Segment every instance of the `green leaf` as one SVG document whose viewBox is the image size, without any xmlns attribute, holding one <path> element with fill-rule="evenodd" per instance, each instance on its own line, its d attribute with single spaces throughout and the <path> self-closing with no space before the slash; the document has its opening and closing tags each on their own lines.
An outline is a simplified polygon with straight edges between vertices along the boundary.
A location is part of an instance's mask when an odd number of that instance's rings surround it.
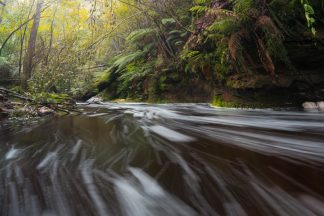
<svg viewBox="0 0 324 216">
<path fill-rule="evenodd" d="M 311 5 L 307 4 L 304 4 L 304 9 L 306 14 L 310 15 L 314 15 L 315 13 Z"/>
<path fill-rule="evenodd" d="M 167 25 L 174 24 L 176 21 L 172 18 L 165 18 L 161 20 L 161 21 L 163 25 Z"/>
</svg>

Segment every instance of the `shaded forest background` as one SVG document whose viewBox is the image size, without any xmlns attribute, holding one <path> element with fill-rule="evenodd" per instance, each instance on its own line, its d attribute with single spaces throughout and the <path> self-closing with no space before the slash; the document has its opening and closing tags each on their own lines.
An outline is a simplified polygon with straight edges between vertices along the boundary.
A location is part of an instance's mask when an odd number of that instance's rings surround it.
<svg viewBox="0 0 324 216">
<path fill-rule="evenodd" d="M 323 70 L 324 62 L 323 30 L 324 1 L 313 0 L 151 0 L 3 0 L 0 3 L 0 84 L 13 86 L 16 91 L 27 93 L 36 97 L 50 97 L 54 94 L 64 95 L 80 99 L 86 99 L 99 93 L 108 100 L 123 98 L 139 101 L 215 102 L 214 104 L 228 106 L 258 101 L 262 104 L 289 103 L 294 104 L 306 100 L 323 100 L 324 78 Z"/>
</svg>

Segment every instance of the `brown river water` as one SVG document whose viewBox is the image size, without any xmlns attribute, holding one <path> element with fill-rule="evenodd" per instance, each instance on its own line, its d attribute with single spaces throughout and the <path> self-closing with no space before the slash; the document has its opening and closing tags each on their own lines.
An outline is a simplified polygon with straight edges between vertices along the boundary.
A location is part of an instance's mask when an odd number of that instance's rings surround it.
<svg viewBox="0 0 324 216">
<path fill-rule="evenodd" d="M 317 112 L 231 109 L 213 108 L 205 104 L 176 104 L 162 105 L 105 103 L 98 105 L 78 105 L 84 110 L 84 114 L 75 116 L 51 117 L 26 123 L 11 121 L 0 121 L 0 215 L 39 215 L 43 216 L 66 215 L 108 215 L 147 216 L 236 215 L 240 216 L 249 215 L 286 215 L 299 216 L 324 215 L 324 113 Z"/>
</svg>

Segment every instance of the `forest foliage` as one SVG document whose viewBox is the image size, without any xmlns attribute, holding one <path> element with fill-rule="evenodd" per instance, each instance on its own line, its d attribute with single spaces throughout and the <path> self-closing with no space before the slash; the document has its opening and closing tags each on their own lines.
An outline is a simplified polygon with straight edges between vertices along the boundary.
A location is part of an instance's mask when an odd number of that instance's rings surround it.
<svg viewBox="0 0 324 216">
<path fill-rule="evenodd" d="M 313 40 L 315 44 L 320 37 L 323 24 L 323 1 L 315 0 L 161 0 L 157 1 L 143 0 L 2 0 L 0 7 L 0 75 L 11 79 L 26 80 L 25 89 L 32 93 L 59 93 L 77 97 L 101 91 L 110 99 L 117 98 L 129 98 L 141 100 L 156 100 L 169 91 L 172 86 L 190 85 L 194 80 L 203 81 L 211 86 L 220 85 L 228 85 L 228 77 L 239 74 L 246 74 L 252 77 L 259 73 L 268 74 L 275 78 L 281 68 L 287 71 L 294 71 L 285 42 L 291 40 Z M 30 62 L 30 74 L 25 70 Z M 39 26 L 35 25 L 39 12 Z"/>
</svg>

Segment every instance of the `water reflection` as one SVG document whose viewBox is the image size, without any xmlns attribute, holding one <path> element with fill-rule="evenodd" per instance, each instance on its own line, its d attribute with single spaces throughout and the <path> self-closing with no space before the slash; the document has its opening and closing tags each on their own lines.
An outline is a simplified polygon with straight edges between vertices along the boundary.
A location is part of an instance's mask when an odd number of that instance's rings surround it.
<svg viewBox="0 0 324 216">
<path fill-rule="evenodd" d="M 84 106 L 85 115 L 50 118 L 44 122 L 35 122 L 24 126 L 2 121 L 0 129 L 0 152 L 1 156 L 0 175 L 0 195 L 1 215 L 130 215 L 134 216 L 151 215 L 317 215 L 324 215 L 324 189 L 321 185 L 324 181 L 324 116 L 319 113 L 312 113 L 285 111 L 258 110 L 215 109 L 203 104 L 181 104 L 165 105 L 127 104 L 108 104 Z"/>
</svg>

